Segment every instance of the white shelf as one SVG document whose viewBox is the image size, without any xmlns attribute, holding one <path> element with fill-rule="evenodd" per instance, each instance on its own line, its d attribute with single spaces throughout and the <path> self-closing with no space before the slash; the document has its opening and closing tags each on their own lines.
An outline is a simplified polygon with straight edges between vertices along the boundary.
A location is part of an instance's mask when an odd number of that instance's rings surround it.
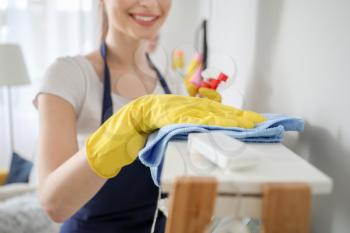
<svg viewBox="0 0 350 233">
<path fill-rule="evenodd" d="M 259 156 L 260 160 L 259 165 L 253 168 L 238 171 L 234 171 L 229 173 L 213 164 L 197 153 L 190 154 L 187 149 L 187 141 L 170 141 L 167 148 L 165 158 L 162 177 L 161 179 L 163 191 L 170 192 L 173 184 L 178 176 L 213 176 L 217 178 L 219 184 L 218 189 L 218 193 L 235 194 L 239 189 L 240 194 L 257 195 L 261 194 L 261 185 L 265 183 L 292 183 L 299 182 L 309 184 L 313 195 L 324 194 L 329 194 L 332 190 L 332 179 L 296 154 L 281 144 L 248 144 L 247 149 L 243 153 L 249 154 L 252 150 Z"/>
</svg>

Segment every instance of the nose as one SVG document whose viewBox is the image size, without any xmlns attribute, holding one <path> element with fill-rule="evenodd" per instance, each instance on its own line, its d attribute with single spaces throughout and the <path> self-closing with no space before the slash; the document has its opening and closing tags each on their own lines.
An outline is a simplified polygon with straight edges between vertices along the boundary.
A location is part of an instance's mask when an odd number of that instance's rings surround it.
<svg viewBox="0 0 350 233">
<path fill-rule="evenodd" d="M 139 5 L 143 7 L 148 8 L 157 7 L 158 5 L 158 1 L 160 0 L 138 0 Z"/>
</svg>

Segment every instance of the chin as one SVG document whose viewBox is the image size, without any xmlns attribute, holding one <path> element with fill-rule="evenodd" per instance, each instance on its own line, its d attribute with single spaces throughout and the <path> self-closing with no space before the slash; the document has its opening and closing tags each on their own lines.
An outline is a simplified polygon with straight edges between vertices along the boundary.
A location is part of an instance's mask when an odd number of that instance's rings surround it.
<svg viewBox="0 0 350 233">
<path fill-rule="evenodd" d="M 156 37 L 158 33 L 156 33 L 150 34 L 149 32 L 143 33 L 135 32 L 134 34 L 134 38 L 137 38 L 139 40 L 151 40 L 155 37 Z"/>
</svg>

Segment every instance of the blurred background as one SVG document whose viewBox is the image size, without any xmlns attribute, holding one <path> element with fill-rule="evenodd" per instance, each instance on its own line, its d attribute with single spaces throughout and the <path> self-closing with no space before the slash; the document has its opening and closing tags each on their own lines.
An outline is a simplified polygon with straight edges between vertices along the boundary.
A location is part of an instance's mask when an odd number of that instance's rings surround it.
<svg viewBox="0 0 350 233">
<path fill-rule="evenodd" d="M 348 119 L 350 114 L 350 13 L 350 1 L 346 0 L 183 0 L 174 0 L 171 13 L 160 37 L 160 48 L 170 54 L 174 48 L 195 45 L 195 32 L 203 18 L 208 18 L 209 42 L 209 59 L 211 64 L 217 63 L 233 65 L 222 60 L 234 58 L 237 68 L 237 74 L 232 85 L 223 90 L 223 103 L 254 110 L 259 112 L 282 113 L 303 118 L 306 122 L 305 131 L 299 135 L 290 133 L 283 143 L 334 179 L 334 191 L 330 196 L 315 197 L 313 205 L 312 233 L 348 233 L 350 228 L 350 188 L 349 184 L 350 172 L 350 124 Z M 58 56 L 84 54 L 96 48 L 99 40 L 97 31 L 99 23 L 96 0 L 0 0 L 0 43 L 11 42 L 21 44 L 32 85 L 12 88 L 12 97 L 15 148 L 18 153 L 32 160 L 36 152 L 37 128 L 37 113 L 31 103 L 35 90 L 46 68 Z M 11 157 L 8 134 L 7 96 L 0 92 L 0 168 L 8 167 Z"/>
</svg>

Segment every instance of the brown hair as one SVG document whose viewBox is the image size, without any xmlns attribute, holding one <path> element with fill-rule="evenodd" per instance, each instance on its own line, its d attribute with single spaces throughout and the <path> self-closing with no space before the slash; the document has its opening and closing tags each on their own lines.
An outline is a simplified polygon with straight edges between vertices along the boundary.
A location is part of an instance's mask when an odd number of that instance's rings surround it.
<svg viewBox="0 0 350 233">
<path fill-rule="evenodd" d="M 108 20 L 108 19 L 104 3 L 101 1 L 100 0 L 99 6 L 100 24 L 100 42 L 106 41 L 105 40 L 107 35 L 109 25 Z"/>
</svg>

